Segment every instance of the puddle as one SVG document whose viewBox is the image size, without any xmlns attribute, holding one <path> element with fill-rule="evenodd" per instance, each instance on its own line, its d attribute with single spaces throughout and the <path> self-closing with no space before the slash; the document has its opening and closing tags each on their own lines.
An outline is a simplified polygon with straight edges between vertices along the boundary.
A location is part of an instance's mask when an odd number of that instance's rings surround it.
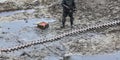
<svg viewBox="0 0 120 60">
<path fill-rule="evenodd" d="M 29 10 L 19 10 L 6 12 L 2 12 L 0 13 L 0 17 L 13 15 L 17 13 L 27 12 L 28 13 L 32 13 L 36 10 L 32 9 L 27 9 Z"/>
<path fill-rule="evenodd" d="M 15 21 L 9 22 L 0 22 L 0 38 L 1 44 L 0 42 L 0 47 L 7 46 L 7 47 L 11 47 L 11 45 L 18 45 L 18 41 L 20 43 L 24 42 L 22 43 L 35 40 L 43 39 L 44 38 L 43 35 L 47 37 L 46 38 L 52 37 L 53 35 L 54 34 L 50 33 L 46 30 L 49 30 L 47 29 L 43 31 L 37 28 L 36 25 L 38 22 L 44 22 L 42 21 L 47 22 L 50 24 L 50 23 L 56 21 L 54 19 L 44 18 L 40 19 L 35 19 L 27 20 L 27 22 L 24 20 Z"/>
<path fill-rule="evenodd" d="M 0 3 L 2 3 L 6 1 L 7 0 L 0 0 Z"/>
<path fill-rule="evenodd" d="M 119 58 L 120 54 L 120 53 L 114 53 L 116 54 L 111 54 L 101 55 L 89 56 L 70 56 L 72 57 L 68 60 L 120 60 L 120 56 Z"/>
<path fill-rule="evenodd" d="M 120 60 L 120 52 L 118 53 L 111 54 L 101 55 L 89 56 L 85 56 L 75 55 L 71 56 L 68 60 Z M 49 58 L 48 56 L 43 59 L 45 60 L 61 60 L 59 58 L 54 56 L 50 57 Z"/>
<path fill-rule="evenodd" d="M 44 60 L 60 60 L 60 58 L 55 56 L 48 56 L 43 59 Z"/>
</svg>

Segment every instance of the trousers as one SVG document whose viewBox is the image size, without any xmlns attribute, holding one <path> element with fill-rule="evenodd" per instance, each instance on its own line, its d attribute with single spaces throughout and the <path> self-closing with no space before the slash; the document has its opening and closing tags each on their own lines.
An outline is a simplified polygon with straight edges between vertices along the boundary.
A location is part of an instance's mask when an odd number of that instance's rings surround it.
<svg viewBox="0 0 120 60">
<path fill-rule="evenodd" d="M 72 27 L 74 19 L 73 15 L 73 11 L 69 10 L 63 10 L 63 12 L 62 23 L 63 27 L 65 27 L 66 17 L 69 16 L 70 18 L 70 23 Z"/>
</svg>

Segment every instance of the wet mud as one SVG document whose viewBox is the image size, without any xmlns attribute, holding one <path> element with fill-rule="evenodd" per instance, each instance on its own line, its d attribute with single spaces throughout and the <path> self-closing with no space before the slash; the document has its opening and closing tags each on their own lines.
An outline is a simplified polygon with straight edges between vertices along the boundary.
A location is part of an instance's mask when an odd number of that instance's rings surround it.
<svg viewBox="0 0 120 60">
<path fill-rule="evenodd" d="M 56 36 L 65 32 L 81 27 L 85 27 L 91 25 L 103 23 L 120 19 L 119 15 L 120 5 L 119 7 L 120 1 L 118 0 L 114 1 L 110 0 L 85 0 L 86 1 L 80 0 L 76 0 L 77 6 L 77 11 L 74 15 L 75 18 L 74 23 L 74 28 L 71 29 L 70 26 L 69 18 L 67 18 L 66 27 L 63 29 L 60 28 L 61 24 L 62 10 L 61 6 L 59 4 L 54 6 L 54 7 L 49 8 L 45 8 L 45 6 L 34 7 L 32 4 L 32 8 L 33 6 L 34 8 L 26 10 L 22 10 L 10 11 L 0 12 L 0 48 L 5 48 L 14 47 L 14 46 L 23 44 L 27 42 L 44 39 L 48 39 Z M 0 60 L 64 60 L 65 57 L 68 60 L 113 60 L 119 60 L 120 52 L 119 53 L 120 49 L 120 25 L 116 25 L 114 26 L 101 28 L 101 29 L 90 30 L 85 32 L 75 34 L 61 38 L 59 41 L 51 42 L 43 44 L 32 46 L 28 48 L 22 49 L 17 51 L 5 53 L 1 53 L 0 56 Z M 47 22 L 51 25 L 50 26 L 48 29 L 44 30 L 37 28 L 37 23 L 42 22 L 44 21 Z M 21 8 L 23 6 L 22 4 Z M 15 1 L 18 2 L 20 1 Z"/>
</svg>

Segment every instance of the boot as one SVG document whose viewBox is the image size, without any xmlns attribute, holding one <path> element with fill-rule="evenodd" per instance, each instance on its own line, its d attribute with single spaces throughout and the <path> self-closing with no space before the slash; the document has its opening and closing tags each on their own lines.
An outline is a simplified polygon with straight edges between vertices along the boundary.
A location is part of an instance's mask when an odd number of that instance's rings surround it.
<svg viewBox="0 0 120 60">
<path fill-rule="evenodd" d="M 65 25 L 61 25 L 63 26 L 60 26 L 60 28 L 65 28 Z"/>
</svg>

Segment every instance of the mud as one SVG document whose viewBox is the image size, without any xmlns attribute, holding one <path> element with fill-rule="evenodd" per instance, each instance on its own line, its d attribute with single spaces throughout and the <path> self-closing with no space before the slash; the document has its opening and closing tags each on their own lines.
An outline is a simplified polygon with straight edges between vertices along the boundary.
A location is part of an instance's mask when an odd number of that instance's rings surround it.
<svg viewBox="0 0 120 60">
<path fill-rule="evenodd" d="M 117 26 L 107 27 L 106 27 L 102 29 L 98 29 L 81 33 L 68 36 L 60 39 L 60 41 L 53 42 L 42 44 L 44 45 L 38 45 L 27 48 L 9 53 L 1 53 L 0 56 L 0 60 L 62 60 L 65 55 L 67 55 L 69 56 L 68 60 L 104 60 L 108 59 L 115 60 L 119 60 L 120 52 L 119 54 L 120 46 L 120 29 L 119 25 L 115 25 Z M 67 20 L 66 24 L 66 28 L 62 29 L 60 28 L 61 24 L 62 10 L 61 6 L 59 4 L 52 7 L 48 9 L 49 8 L 45 8 L 46 5 L 49 5 L 50 1 L 49 3 L 39 4 L 43 6 L 41 6 L 35 7 L 34 4 L 29 6 L 32 6 L 32 9 L 28 10 L 22 10 L 2 12 L 0 14 L 0 48 L 4 48 L 13 47 L 13 46 L 22 44 L 28 42 L 36 40 L 44 39 L 48 39 L 64 32 L 71 30 L 69 20 Z M 77 12 L 74 14 L 75 18 L 74 23 L 74 27 L 73 29 L 86 26 L 93 24 L 97 24 L 104 23 L 109 21 L 118 20 L 120 19 L 120 13 L 119 15 L 120 9 L 120 5 L 119 7 L 120 1 L 118 0 L 114 0 L 116 1 L 110 0 L 76 0 L 77 6 Z M 49 28 L 45 30 L 41 30 L 36 27 L 36 23 L 43 21 L 49 22 L 50 26 Z M 18 2 L 22 2 L 19 4 L 21 5 L 15 4 L 15 6 L 19 6 L 23 8 L 24 8 L 29 5 L 23 5 L 31 1 L 26 2 L 21 0 L 22 1 L 17 0 L 16 3 Z"/>
<path fill-rule="evenodd" d="M 3 12 L 0 13 L 0 17 L 9 16 L 19 13 L 23 13 L 24 12 L 28 13 L 32 13 L 36 10 L 32 9 L 28 9 L 30 10 L 19 10 L 15 11 Z"/>
</svg>

